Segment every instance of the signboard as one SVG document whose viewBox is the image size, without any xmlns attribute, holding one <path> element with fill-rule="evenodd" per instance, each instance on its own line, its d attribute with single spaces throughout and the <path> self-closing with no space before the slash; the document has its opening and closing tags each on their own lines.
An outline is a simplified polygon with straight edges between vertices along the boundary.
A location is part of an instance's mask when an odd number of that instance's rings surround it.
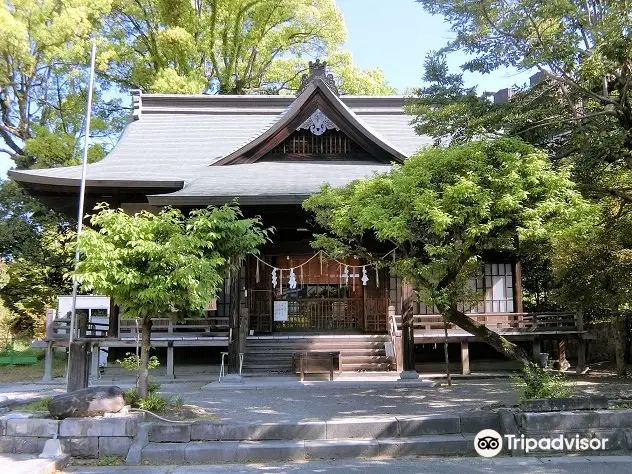
<svg viewBox="0 0 632 474">
<path fill-rule="evenodd" d="M 206 311 L 216 311 L 217 309 L 217 299 L 214 299 L 209 302 L 208 303 L 206 307 Z"/>
<path fill-rule="evenodd" d="M 288 301 L 274 301 L 274 321 L 284 322 L 288 321 Z"/>
</svg>

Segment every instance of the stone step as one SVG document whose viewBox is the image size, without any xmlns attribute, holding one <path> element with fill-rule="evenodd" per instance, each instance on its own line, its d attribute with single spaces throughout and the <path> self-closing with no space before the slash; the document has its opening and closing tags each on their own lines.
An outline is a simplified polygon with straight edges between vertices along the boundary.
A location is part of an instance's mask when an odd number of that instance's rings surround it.
<svg viewBox="0 0 632 474">
<path fill-rule="evenodd" d="M 151 442 L 142 449 L 142 462 L 152 464 L 160 464 L 207 463 L 283 461 L 296 460 L 414 456 L 465 456 L 474 454 L 473 434 L 452 434 L 448 435 L 431 435 L 404 438 L 301 440 L 235 441 L 217 441 L 178 443 L 159 443 Z"/>
</svg>

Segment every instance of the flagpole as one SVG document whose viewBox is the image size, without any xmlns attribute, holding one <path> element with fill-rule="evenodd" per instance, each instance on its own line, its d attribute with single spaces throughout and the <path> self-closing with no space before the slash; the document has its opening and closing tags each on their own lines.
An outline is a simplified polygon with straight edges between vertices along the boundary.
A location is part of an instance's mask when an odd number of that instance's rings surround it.
<svg viewBox="0 0 632 474">
<path fill-rule="evenodd" d="M 88 156 L 90 129 L 93 89 L 95 68 L 96 44 L 93 39 L 91 47 L 91 51 L 90 70 L 87 101 L 85 121 L 85 131 L 80 188 L 79 205 L 77 217 L 77 244 L 75 254 L 75 271 L 80 259 L 80 250 L 78 240 L 82 230 L 82 226 L 84 210 L 87 164 Z M 76 320 L 76 305 L 78 289 L 78 283 L 76 277 L 73 277 L 72 305 L 70 323 L 69 348 L 74 339 Z M 70 355 L 68 361 L 67 380 L 70 379 Z"/>
</svg>

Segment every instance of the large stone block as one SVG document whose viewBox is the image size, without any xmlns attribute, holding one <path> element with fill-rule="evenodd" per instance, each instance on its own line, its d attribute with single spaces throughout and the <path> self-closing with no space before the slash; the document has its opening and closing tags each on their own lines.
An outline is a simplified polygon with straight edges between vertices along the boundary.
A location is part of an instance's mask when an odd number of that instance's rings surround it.
<svg viewBox="0 0 632 474">
<path fill-rule="evenodd" d="M 126 457 L 132 442 L 131 438 L 127 437 L 100 437 L 98 442 L 99 452 L 99 457 L 108 456 L 117 456 Z"/>
<path fill-rule="evenodd" d="M 97 437 L 90 437 L 60 438 L 62 449 L 64 453 L 74 457 L 91 458 L 97 458 L 99 454 L 99 441 Z"/>
<path fill-rule="evenodd" d="M 477 433 L 484 429 L 492 429 L 500 432 L 501 426 L 499 413 L 478 413 L 476 414 L 463 414 L 460 418 L 460 428 L 462 433 Z"/>
<path fill-rule="evenodd" d="M 142 449 L 142 460 L 152 463 L 180 464 L 184 462 L 184 455 L 186 444 L 184 443 L 150 443 Z"/>
<path fill-rule="evenodd" d="M 190 463 L 212 463 L 235 462 L 237 458 L 237 450 L 239 443 L 238 441 L 218 441 L 214 442 L 196 442 L 188 443 L 185 448 L 185 462 Z"/>
<path fill-rule="evenodd" d="M 601 396 L 591 396 L 589 397 L 577 397 L 553 399 L 540 399 L 526 400 L 521 403 L 520 407 L 523 411 L 530 412 L 570 411 L 577 410 L 585 410 L 608 409 L 608 398 Z"/>
<path fill-rule="evenodd" d="M 327 423 L 323 421 L 313 421 L 308 422 L 286 423 L 264 423 L 257 425 L 252 425 L 252 430 L 246 440 L 294 440 L 317 439 L 325 439 L 327 434 Z"/>
<path fill-rule="evenodd" d="M 0 436 L 0 453 L 12 453 L 14 450 L 14 438 L 9 436 Z"/>
<path fill-rule="evenodd" d="M 280 461 L 295 460 L 301 460 L 305 459 L 305 441 L 278 440 L 280 441 L 243 441 L 238 443 L 236 458 L 236 462 Z"/>
<path fill-rule="evenodd" d="M 329 440 L 313 440 L 305 441 L 305 448 L 306 458 L 311 459 L 335 459 L 350 458 L 375 457 L 379 455 L 379 447 L 378 440 L 372 439 L 368 440 L 362 439 L 331 439 Z"/>
<path fill-rule="evenodd" d="M 575 431 L 584 430 L 592 428 L 598 428 L 600 424 L 599 414 L 595 412 L 552 412 L 548 413 L 522 413 L 519 417 L 519 424 L 524 434 Z"/>
<path fill-rule="evenodd" d="M 69 417 L 97 416 L 106 413 L 115 413 L 120 411 L 125 406 L 124 393 L 118 386 L 111 386 L 109 387 L 92 387 L 63 394 L 53 397 L 49 404 L 49 411 L 53 417 L 63 419 Z"/>
<path fill-rule="evenodd" d="M 454 434 L 450 435 L 428 435 L 419 437 L 378 439 L 377 441 L 379 445 L 379 455 L 386 457 L 421 456 L 460 455 L 465 456 L 474 454 L 475 451 L 473 441 L 474 437 L 460 434 Z"/>
<path fill-rule="evenodd" d="M 459 415 L 452 415 L 436 414 L 438 415 L 418 416 L 419 417 L 398 416 L 397 419 L 399 427 L 399 436 L 406 437 L 411 437 L 425 435 L 430 435 L 453 434 L 461 432 L 460 419 Z"/>
<path fill-rule="evenodd" d="M 125 462 L 129 465 L 139 465 L 142 460 L 142 452 L 143 448 L 149 444 L 148 435 L 151 424 L 149 423 L 141 423 L 138 428 L 137 433 L 133 439 L 132 443 L 128 452 Z"/>
<path fill-rule="evenodd" d="M 99 417 L 95 418 L 69 418 L 61 421 L 59 427 L 59 435 L 63 437 L 98 436 L 135 436 L 138 426 L 138 418 L 132 415 L 127 416 L 104 418 Z"/>
<path fill-rule="evenodd" d="M 15 436 L 13 439 L 13 452 L 18 453 L 36 453 L 38 454 L 42 452 L 45 443 L 48 438 L 38 437 L 32 437 L 28 436 L 24 437 Z"/>
<path fill-rule="evenodd" d="M 189 442 L 191 438 L 191 425 L 187 424 L 181 424 L 177 425 L 171 424 L 170 425 L 164 424 L 152 424 L 149 430 L 149 442 Z"/>
<path fill-rule="evenodd" d="M 191 440 L 207 440 L 211 441 L 216 440 L 243 440 L 252 439 L 257 425 L 245 424 L 228 424 L 208 422 L 196 422 L 191 425 Z"/>
<path fill-rule="evenodd" d="M 327 439 L 358 438 L 369 438 L 392 437 L 398 435 L 398 423 L 395 417 L 386 419 L 374 418 L 352 419 L 331 420 L 326 422 L 327 426 Z"/>
<path fill-rule="evenodd" d="M 627 428 L 632 429 L 632 410 L 600 410 L 595 412 L 599 415 L 599 426 L 602 428 Z"/>
<path fill-rule="evenodd" d="M 6 432 L 8 436 L 23 436 L 46 437 L 52 437 L 58 433 L 58 429 L 59 421 L 48 419 L 34 419 L 11 419 L 7 421 Z"/>
</svg>

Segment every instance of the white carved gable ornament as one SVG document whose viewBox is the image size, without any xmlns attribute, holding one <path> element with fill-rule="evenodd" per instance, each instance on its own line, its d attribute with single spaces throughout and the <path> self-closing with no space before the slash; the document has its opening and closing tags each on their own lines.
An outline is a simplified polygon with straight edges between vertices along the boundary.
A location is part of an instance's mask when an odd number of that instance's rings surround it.
<svg viewBox="0 0 632 474">
<path fill-rule="evenodd" d="M 328 130 L 334 129 L 339 131 L 340 129 L 337 125 L 326 116 L 323 112 L 318 109 L 316 109 L 309 118 L 298 127 L 297 130 L 305 129 L 309 129 L 311 133 L 318 136 L 324 134 Z"/>
</svg>

